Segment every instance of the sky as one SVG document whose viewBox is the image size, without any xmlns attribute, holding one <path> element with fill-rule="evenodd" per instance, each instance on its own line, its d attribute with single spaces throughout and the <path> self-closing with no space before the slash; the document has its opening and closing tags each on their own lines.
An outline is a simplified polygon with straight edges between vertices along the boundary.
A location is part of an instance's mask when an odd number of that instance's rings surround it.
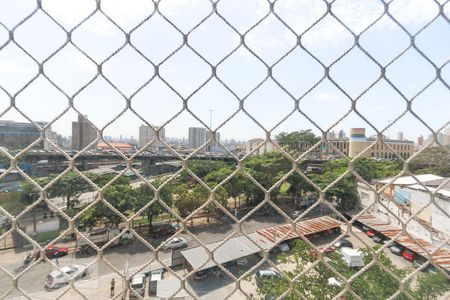
<svg viewBox="0 0 450 300">
<path fill-rule="evenodd" d="M 409 100 L 416 115 L 436 131 L 450 122 L 450 32 L 450 2 L 445 3 L 442 16 L 436 3 L 431 0 L 391 0 L 386 15 L 382 0 L 336 0 L 328 13 L 326 1 L 310 0 L 277 0 L 274 5 L 274 12 L 256 26 L 260 19 L 270 12 L 270 1 L 256 0 L 222 0 L 217 3 L 217 14 L 213 12 L 210 0 L 161 0 L 156 11 L 153 1 L 100 1 L 100 11 L 96 11 L 96 2 L 92 0 L 42 0 L 42 7 L 26 20 L 21 22 L 36 10 L 36 1 L 0 0 L 0 120 L 26 120 L 15 108 L 8 109 L 13 97 L 18 109 L 32 120 L 52 122 L 52 129 L 66 136 L 71 135 L 71 122 L 77 120 L 77 112 L 68 106 L 70 102 L 108 136 L 138 136 L 138 128 L 144 121 L 157 126 L 164 125 L 168 137 L 187 137 L 188 127 L 211 125 L 221 133 L 221 138 L 243 140 L 265 136 L 264 128 L 274 136 L 280 132 L 305 129 L 338 131 L 342 129 L 348 134 L 351 127 L 366 127 L 368 135 L 374 133 L 367 121 L 380 130 L 397 120 L 385 133 L 394 138 L 400 130 L 409 140 L 432 132 L 410 112 L 405 112 Z M 366 120 L 351 110 L 351 99 L 357 99 L 356 109 Z M 373 60 L 385 68 L 385 77 L 394 84 L 394 89 L 381 75 L 381 69 Z M 359 36 L 359 47 L 354 47 L 353 33 Z M 295 109 L 295 99 L 299 99 L 299 108 L 309 119 Z M 130 100 L 132 110 L 126 110 L 126 99 Z M 216 66 L 216 77 L 211 78 L 212 66 Z M 330 66 L 329 77 L 324 79 L 326 67 Z M 39 73 L 39 63 L 43 65 L 44 76 Z M 187 99 L 187 110 L 183 108 L 183 98 Z M 237 31 L 244 36 L 245 48 Z M 415 48 L 411 47 L 411 34 L 414 38 Z M 9 30 L 13 32 L 14 41 L 10 40 Z M 273 77 L 267 78 L 269 66 Z M 187 46 L 182 38 L 187 33 Z M 394 17 L 403 28 L 393 21 L 390 16 Z M 245 111 L 239 110 L 241 100 Z M 72 43 L 67 43 L 68 31 Z M 128 44 L 125 33 L 130 33 Z M 436 68 L 440 70 L 440 79 L 437 75 Z M 97 65 L 101 65 L 100 77 Z M 335 17 L 349 28 L 344 27 Z"/>
</svg>

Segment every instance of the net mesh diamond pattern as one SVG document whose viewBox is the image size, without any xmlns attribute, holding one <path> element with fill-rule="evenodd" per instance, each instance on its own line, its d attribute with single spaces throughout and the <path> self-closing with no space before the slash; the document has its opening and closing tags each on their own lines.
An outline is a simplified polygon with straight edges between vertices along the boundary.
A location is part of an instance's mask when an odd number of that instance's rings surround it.
<svg viewBox="0 0 450 300">
<path fill-rule="evenodd" d="M 36 190 L 34 203 L 15 215 L 0 205 L 0 211 L 11 223 L 11 228 L 0 235 L 3 240 L 14 231 L 42 252 L 45 246 L 36 242 L 20 225 L 21 219 L 43 203 L 68 223 L 67 229 L 50 244 L 71 233 L 81 237 L 98 254 L 87 263 L 89 269 L 102 261 L 115 277 L 127 281 L 133 275 L 148 269 L 152 264 L 159 263 L 180 283 L 178 290 L 195 299 L 209 297 L 188 287 L 195 273 L 212 261 L 229 278 L 233 288 L 222 296 L 229 299 L 250 298 L 256 296 L 242 286 L 264 264 L 278 271 L 288 283 L 280 298 L 307 299 L 312 297 L 298 289 L 304 274 L 310 274 L 320 265 L 345 282 L 332 298 L 342 300 L 345 295 L 360 299 L 365 297 L 352 291 L 352 282 L 376 265 L 400 283 L 398 291 L 390 296 L 392 300 L 399 296 L 414 299 L 405 286 L 421 272 L 416 270 L 402 277 L 380 263 L 382 253 L 389 244 L 372 251 L 372 261 L 350 277 L 343 277 L 324 254 L 319 255 L 299 273 L 290 278 L 269 256 L 269 251 L 256 242 L 242 226 L 257 212 L 268 206 L 288 221 L 289 230 L 276 237 L 274 247 L 292 234 L 296 234 L 311 248 L 320 251 L 295 225 L 300 224 L 306 215 L 321 206 L 336 218 L 343 221 L 342 232 L 334 241 L 349 234 L 370 248 L 367 243 L 354 234 L 353 225 L 376 205 L 385 209 L 401 230 L 393 235 L 394 240 L 407 236 L 417 244 L 428 260 L 434 260 L 434 254 L 450 246 L 447 238 L 431 253 L 408 230 L 414 219 L 431 205 L 438 207 L 435 195 L 449 182 L 444 182 L 431 191 L 409 170 L 410 162 L 432 145 L 426 146 L 409 158 L 382 140 L 390 128 L 407 116 L 431 132 L 435 143 L 441 146 L 438 134 L 450 123 L 449 118 L 437 128 L 429 124 L 415 106 L 421 96 L 437 84 L 446 92 L 450 91 L 448 76 L 450 55 L 438 59 L 429 55 L 421 40 L 429 27 L 438 25 L 446 28 L 436 39 L 447 39 L 449 31 L 449 1 L 424 1 L 430 9 L 427 20 L 413 26 L 407 22 L 407 1 L 301 1 L 304 9 L 287 13 L 288 1 L 245 1 L 233 4 L 239 13 L 235 14 L 228 0 L 180 1 L 179 5 L 191 5 L 196 9 L 186 9 L 182 17 L 172 11 L 174 1 L 147 1 L 138 18 L 123 19 L 108 8 L 107 1 L 85 1 L 90 4 L 65 3 L 67 10 L 86 10 L 79 19 L 67 20 L 49 10 L 44 0 L 25 4 L 17 20 L 0 23 L 0 55 L 8 55 L 10 49 L 28 63 L 30 71 L 15 82 L 13 89 L 0 83 L 0 88 L 5 100 L 0 109 L 0 118 L 4 119 L 13 111 L 39 128 L 41 134 L 33 143 L 14 153 L 0 146 L 0 152 L 10 165 L 0 179 L 16 172 Z M 403 165 L 403 170 L 388 182 L 375 188 L 356 171 L 355 161 L 371 151 L 371 147 L 364 148 L 356 157 L 350 158 L 329 139 L 329 131 L 349 116 L 356 116 L 377 134 L 372 146 L 382 143 Z M 97 139 L 74 155 L 56 145 L 46 134 L 48 128 L 70 112 L 85 116 L 77 101 L 94 85 L 103 84 L 109 96 L 117 100 L 115 115 L 99 126 L 94 113 L 84 118 L 97 129 Z M 206 143 L 187 156 L 161 138 L 163 129 L 176 122 L 179 116 L 187 116 L 209 131 L 218 132 L 236 119 L 245 118 L 265 136 L 249 154 L 239 156 L 211 134 Z M 167 240 L 184 234 L 200 245 L 198 250 L 208 254 L 208 261 L 183 273 L 174 271 L 164 258 L 164 243 L 155 247 L 132 222 L 149 208 L 157 205 L 181 224 L 181 229 Z M 400 220 L 380 198 L 393 181 L 409 174 L 432 196 L 429 202 L 405 220 Z M 130 156 L 104 138 L 108 127 L 126 116 L 131 116 L 160 134 Z M 67 103 L 48 124 L 38 124 L 28 113 L 34 108 L 19 106 L 18 99 L 33 87 L 34 82 L 44 79 Z M 68 163 L 67 168 L 45 185 L 25 172 L 18 164 L 42 141 L 50 144 Z M 349 218 L 331 204 L 328 192 L 350 175 L 355 176 L 359 184 L 376 194 L 373 204 Z M 98 184 L 79 170 L 79 163 L 94 145 L 101 142 L 107 145 L 116 159 L 120 159 L 126 167 L 108 182 Z M 237 236 L 243 236 L 264 253 L 260 261 L 238 275 L 216 261 L 215 251 Z M 293 219 L 273 199 L 272 194 L 293 176 L 297 176 L 319 195 L 318 202 Z M 117 208 L 108 189 L 124 175 L 131 172 L 147 185 L 154 196 L 135 213 L 130 214 Z M 176 210 L 163 200 L 164 189 L 182 173 L 198 184 L 209 196 L 207 201 L 188 214 Z M 212 205 L 216 206 L 236 227 L 227 237 L 208 247 L 189 225 L 191 219 Z M 107 214 L 115 214 L 122 225 L 121 232 L 101 247 L 79 230 L 79 221 L 92 207 L 100 205 Z M 294 116 L 298 116 L 321 134 L 321 139 L 295 155 L 275 141 L 274 130 Z M 215 142 L 235 168 L 214 186 L 208 185 L 203 178 L 189 168 L 189 160 L 200 158 L 204 149 L 211 141 Z M 163 146 L 172 158 L 180 162 L 180 169 L 157 184 L 140 174 L 133 163 L 145 154 L 145 148 L 155 144 Z M 94 199 L 73 215 L 51 200 L 50 190 L 67 176 L 75 176 L 89 184 Z M 234 180 L 242 178 L 260 192 L 263 200 L 243 216 L 237 217 L 219 200 L 221 187 Z M 347 170 L 325 184 L 315 182 L 300 165 L 325 146 L 334 150 L 338 157 L 347 160 Z M 269 144 L 290 163 L 285 175 L 269 184 L 262 182 L 245 166 L 245 162 Z M 130 232 L 151 255 L 136 269 L 127 273 L 105 257 L 105 250 Z M 381 84 L 389 88 L 403 104 L 404 109 L 383 126 L 365 115 L 365 96 Z M 193 104 L 197 96 L 207 89 L 216 89 L 229 98 L 230 114 L 215 127 L 200 117 Z M 178 104 L 167 108 L 168 116 L 160 127 L 153 127 L 144 106 L 138 104 L 139 95 L 154 85 L 161 85 Z M 325 84 L 346 99 L 325 126 L 316 115 L 334 107 L 312 111 L 308 101 L 315 88 Z M 9 288 L 1 291 L 0 300 L 21 297 L 34 300 L 41 296 L 29 292 L 21 281 L 29 280 L 28 274 L 39 268 L 40 260 L 15 273 L 2 266 L 3 259 L 0 266 L 4 280 L 11 281 Z M 396 64 L 410 54 L 432 71 L 434 76 L 423 81 L 418 80 L 413 92 L 402 89 L 405 82 L 395 75 Z M 270 122 L 253 109 L 253 104 L 268 85 L 278 92 L 274 103 L 284 109 L 282 114 L 271 117 Z M 372 45 L 370 41 L 373 30 L 379 26 L 394 26 L 404 37 L 406 44 L 402 49 L 390 49 L 389 39 L 384 45 Z M 318 70 L 317 74 L 303 75 L 299 87 L 282 77 L 292 57 L 301 57 L 305 63 L 293 67 Z M 85 41 L 76 33 L 84 29 L 114 32 L 122 37 L 118 41 Z M 34 42 L 40 43 L 39 52 L 32 51 L 33 47 L 19 38 L 21 30 L 36 25 L 36 19 L 46 24 Z M 84 66 L 82 73 L 55 74 L 53 67 L 68 59 L 75 59 Z M 61 299 L 75 297 L 90 299 L 74 280 L 55 297 Z M 246 77 L 245 82 L 222 75 L 224 71 L 239 65 L 243 56 L 246 60 L 241 69 L 232 71 Z M 114 66 L 125 74 L 136 72 L 144 75 L 139 79 L 108 75 Z M 372 13 L 355 18 L 348 5 L 352 7 L 370 7 Z M 346 59 L 358 57 L 361 62 L 360 70 L 346 68 Z M 227 38 L 208 31 L 212 23 L 227 32 Z M 224 37 L 234 41 L 214 50 L 207 43 L 221 43 Z M 340 71 L 358 74 L 348 82 L 338 75 Z M 170 36 L 170 41 L 158 37 L 159 27 Z M 123 288 L 113 296 L 118 300 L 128 292 Z M 41 258 L 54 268 L 58 268 L 56 260 Z M 123 1 L 124 14 L 135 2 Z M 261 44 L 276 44 L 269 54 Z M 128 57 L 130 65 L 120 65 L 120 57 Z M 330 50 L 328 54 L 315 49 L 317 44 Z M 108 50 L 101 53 L 95 47 L 100 44 Z M 440 207 L 440 213 L 449 219 L 448 211 Z M 338 33 L 335 38 L 344 41 L 334 43 L 331 35 Z M 0 7 L 5 10 L 10 4 L 4 1 Z M 181 63 L 180 57 L 188 57 L 188 63 Z M 372 77 L 364 81 L 364 74 L 371 73 Z M 148 44 L 137 38 L 147 37 Z M 446 275 L 444 267 L 437 270 Z M 379 50 L 387 54 L 380 57 Z"/>
</svg>

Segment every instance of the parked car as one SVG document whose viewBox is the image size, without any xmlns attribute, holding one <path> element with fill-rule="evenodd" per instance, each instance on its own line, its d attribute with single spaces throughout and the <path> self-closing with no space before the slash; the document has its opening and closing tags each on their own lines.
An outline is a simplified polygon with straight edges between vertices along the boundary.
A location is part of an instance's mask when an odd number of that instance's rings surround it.
<svg viewBox="0 0 450 300">
<path fill-rule="evenodd" d="M 330 277 L 329 279 L 328 277 L 327 283 L 328 281 L 328 285 L 333 286 L 340 287 L 345 284 L 343 283 L 345 282 L 343 282 L 339 279 L 334 277 Z"/>
<path fill-rule="evenodd" d="M 411 262 L 413 262 L 415 260 L 416 256 L 416 254 L 412 251 L 408 249 L 406 249 L 405 251 L 404 249 L 402 256 L 407 260 Z"/>
<path fill-rule="evenodd" d="M 70 266 L 65 266 L 48 274 L 45 280 L 45 287 L 54 289 L 59 288 L 64 285 L 69 283 L 72 280 L 77 280 L 86 276 L 87 272 L 86 267 L 82 265 L 72 265 Z"/>
<path fill-rule="evenodd" d="M 271 280 L 281 278 L 281 274 L 278 271 L 270 269 L 265 269 L 263 270 L 258 270 L 256 273 L 256 282 L 258 287 L 260 287 L 263 282 L 267 280 Z"/>
<path fill-rule="evenodd" d="M 367 235 L 371 238 L 373 238 L 376 234 L 377 233 L 373 230 L 371 229 L 367 231 Z"/>
<path fill-rule="evenodd" d="M 295 219 L 296 217 L 297 219 L 298 215 L 299 217 L 302 212 L 298 210 L 296 210 L 291 213 L 291 217 Z"/>
<path fill-rule="evenodd" d="M 50 245 L 45 248 L 45 253 L 46 257 L 50 259 L 62 257 L 67 255 L 68 253 L 68 248 L 66 247 L 59 247 L 52 245 Z M 36 253 L 36 259 L 40 258 L 41 252 L 39 251 L 37 252 Z"/>
<path fill-rule="evenodd" d="M 194 277 L 195 280 L 201 280 L 205 279 L 208 275 L 209 274 L 209 270 L 205 269 L 207 270 L 203 270 L 195 272 L 193 277 Z"/>
<path fill-rule="evenodd" d="M 436 274 L 438 271 L 438 270 L 434 265 L 430 263 L 425 259 L 415 259 L 413 262 L 413 266 L 416 268 L 418 268 L 425 264 L 427 265 L 420 271 L 430 273 L 432 274 Z"/>
<path fill-rule="evenodd" d="M 403 252 L 404 252 L 405 248 L 399 244 L 395 243 L 395 244 L 389 247 L 389 248 L 391 252 L 392 253 L 399 256 L 402 256 Z"/>
<path fill-rule="evenodd" d="M 336 249 L 333 247 L 322 247 L 324 248 L 319 248 L 319 251 L 325 254 L 325 255 L 331 253 L 335 252 Z M 318 257 L 318 255 L 317 251 L 314 249 L 311 250 L 311 255 L 314 257 Z"/>
<path fill-rule="evenodd" d="M 248 265 L 248 259 L 246 258 L 241 258 L 237 260 L 236 261 L 236 265 L 242 267 L 244 267 Z"/>
<path fill-rule="evenodd" d="M 177 230 L 181 228 L 182 228 L 182 224 L 180 223 L 174 223 L 176 224 L 172 224 L 172 225 L 175 230 Z"/>
<path fill-rule="evenodd" d="M 161 269 L 152 270 L 150 273 L 150 279 L 148 288 L 148 292 L 149 296 L 156 296 L 157 288 L 157 282 L 163 279 L 164 268 L 159 268 Z"/>
<path fill-rule="evenodd" d="M 179 237 L 175 237 L 167 242 L 167 243 L 163 245 L 162 249 L 165 250 L 171 249 L 173 250 L 182 248 L 187 247 L 188 241 L 184 238 Z"/>
<path fill-rule="evenodd" d="M 372 236 L 374 237 L 372 238 L 374 242 L 381 244 L 383 244 L 384 240 L 381 236 L 377 235 L 374 235 L 376 236 Z"/>
<path fill-rule="evenodd" d="M 290 249 L 289 245 L 286 243 L 280 243 L 278 246 L 279 250 L 284 253 L 288 252 Z"/>
<path fill-rule="evenodd" d="M 135 295 L 137 294 L 143 297 L 144 297 L 145 291 L 146 279 L 146 275 L 142 273 L 139 273 L 135 275 L 130 279 L 130 288 L 135 292 L 130 291 L 129 294 L 129 299 L 137 299 L 139 298 Z"/>
<path fill-rule="evenodd" d="M 349 248 L 353 248 L 353 245 L 349 240 L 345 239 L 341 239 L 337 241 L 336 241 L 333 246 L 336 248 L 341 248 L 345 247 Z"/>
</svg>

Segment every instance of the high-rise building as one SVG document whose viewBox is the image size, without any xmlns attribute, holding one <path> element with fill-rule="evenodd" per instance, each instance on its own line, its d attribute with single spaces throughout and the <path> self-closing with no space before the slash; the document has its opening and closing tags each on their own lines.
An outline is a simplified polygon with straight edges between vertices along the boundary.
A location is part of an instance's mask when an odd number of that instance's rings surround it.
<svg viewBox="0 0 450 300">
<path fill-rule="evenodd" d="M 207 147 L 207 151 L 217 153 L 223 152 L 225 150 L 216 142 L 219 141 L 220 141 L 220 133 L 216 131 L 215 136 L 216 141 L 213 140 L 213 141 L 209 143 Z M 211 138 L 212 134 L 209 130 L 208 132 L 207 138 L 208 140 Z"/>
<path fill-rule="evenodd" d="M 438 141 L 441 145 L 445 145 L 445 141 L 446 139 L 444 133 L 440 132 L 437 133 Z"/>
<path fill-rule="evenodd" d="M 423 135 L 420 135 L 417 139 L 417 145 L 420 147 L 424 146 L 424 139 Z"/>
<path fill-rule="evenodd" d="M 336 132 L 334 131 L 330 131 L 332 132 L 328 132 L 327 137 L 329 139 L 335 139 L 336 137 Z"/>
<path fill-rule="evenodd" d="M 0 121 L 0 146 L 12 149 L 19 149 L 24 148 L 28 146 L 39 138 L 41 134 L 41 130 L 32 123 L 24 122 L 19 122 L 6 120 L 4 121 Z M 36 122 L 36 124 L 42 128 L 48 124 L 44 122 Z M 42 141 L 36 147 L 44 148 L 44 142 Z M 47 127 L 45 132 L 51 131 L 50 125 L 49 127 Z"/>
<path fill-rule="evenodd" d="M 340 130 L 338 136 L 339 139 L 343 139 L 347 137 L 346 136 L 344 130 Z"/>
<path fill-rule="evenodd" d="M 189 148 L 198 148 L 205 143 L 207 139 L 207 135 L 206 128 L 196 127 L 190 127 L 189 130 L 188 138 L 188 142 Z"/>
<path fill-rule="evenodd" d="M 72 144 L 71 146 L 73 150 L 82 150 L 91 143 L 97 138 L 97 132 L 96 128 L 89 123 L 86 117 L 79 114 L 78 117 L 78 122 L 72 122 Z M 94 147 L 97 145 L 93 145 Z"/>
<path fill-rule="evenodd" d="M 398 132 L 397 135 L 397 139 L 401 141 L 404 139 L 404 135 L 403 132 Z"/>
<path fill-rule="evenodd" d="M 163 141 L 165 141 L 165 128 L 160 128 L 157 126 L 153 126 L 153 128 L 150 126 L 145 125 L 141 125 L 139 128 L 139 143 L 138 141 L 139 148 L 141 148 L 151 141 L 154 140 L 154 142 L 147 147 L 145 148 L 148 150 L 155 151 L 159 150 L 160 145 L 161 147 L 161 143 L 157 138 L 157 132 L 159 132 L 159 138 Z"/>
<path fill-rule="evenodd" d="M 444 145 L 446 146 L 450 146 L 450 127 L 446 127 L 448 128 L 445 128 L 444 133 Z"/>
</svg>

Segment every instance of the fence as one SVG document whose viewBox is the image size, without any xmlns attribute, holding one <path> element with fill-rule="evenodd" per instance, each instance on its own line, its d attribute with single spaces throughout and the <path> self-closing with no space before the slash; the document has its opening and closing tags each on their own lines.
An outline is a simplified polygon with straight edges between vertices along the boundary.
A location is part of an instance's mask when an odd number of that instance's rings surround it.
<svg viewBox="0 0 450 300">
<path fill-rule="evenodd" d="M 0 206 L 0 212 L 12 221 L 12 228 L 0 236 L 2 240 L 15 231 L 42 251 L 41 246 L 19 228 L 20 218 L 41 202 L 45 203 L 70 223 L 64 234 L 72 232 L 82 236 L 75 223 L 97 204 L 130 226 L 132 220 L 156 205 L 175 216 L 183 225 L 176 235 L 184 234 L 208 252 L 210 261 L 217 261 L 212 253 L 236 235 L 249 236 L 242 228 L 252 214 L 269 205 L 290 224 L 298 224 L 317 207 L 322 206 L 346 223 L 341 234 L 333 239 L 356 235 L 352 224 L 365 213 L 374 212 L 374 207 L 386 207 L 380 199 L 384 190 L 402 176 L 411 175 L 414 182 L 430 194 L 430 201 L 406 219 L 399 220 L 400 231 L 393 239 L 407 235 L 412 241 L 417 240 L 408 230 L 408 223 L 432 205 L 450 220 L 449 211 L 439 207 L 434 200 L 450 181 L 445 179 L 431 189 L 410 170 L 410 163 L 433 145 L 445 149 L 441 135 L 450 123 L 448 104 L 450 56 L 445 44 L 438 54 L 423 49 L 439 40 L 448 40 L 450 3 L 446 1 L 276 1 L 151 1 L 123 2 L 121 7 L 111 8 L 111 1 L 87 1 L 61 4 L 38 0 L 25 2 L 22 7 L 15 3 L 1 3 L 0 56 L 5 57 L 0 64 L 0 119 L 6 119 L 15 114 L 39 129 L 40 137 L 18 153 L 1 146 L 0 153 L 10 166 L 0 177 L 16 171 L 38 191 L 41 197 L 16 216 Z M 369 248 L 371 260 L 359 271 L 344 273 L 321 253 L 302 269 L 291 273 L 269 258 L 269 250 L 254 242 L 266 254 L 243 273 L 234 273 L 222 265 L 216 266 L 235 284 L 218 297 L 233 299 L 269 296 L 272 291 L 276 297 L 290 299 L 317 299 L 319 291 L 301 289 L 319 268 L 340 280 L 337 285 L 328 285 L 323 298 L 346 299 L 362 299 L 366 297 L 358 288 L 358 279 L 377 267 L 396 284 L 396 290 L 386 298 L 417 298 L 409 283 L 427 266 L 403 274 L 383 264 L 383 253 L 391 244 L 374 248 L 359 236 L 356 241 Z M 105 142 L 128 166 L 109 182 L 102 185 L 97 184 L 76 168 L 77 159 L 99 142 Z M 43 186 L 19 167 L 23 155 L 43 142 L 66 157 L 69 167 Z M 237 227 L 212 250 L 184 225 L 193 216 L 212 206 L 218 207 Z M 134 172 L 150 189 L 154 195 L 136 212 L 130 215 L 105 198 L 108 188 L 126 172 Z M 51 188 L 71 172 L 89 184 L 96 194 L 96 199 L 72 215 L 53 202 L 48 194 Z M 143 177 L 132 165 L 134 157 L 155 145 L 177 158 L 183 167 L 167 180 L 156 184 Z M 370 155 L 371 148 L 381 143 L 403 166 L 390 181 L 377 190 L 357 169 L 357 160 Z M 184 174 L 209 194 L 206 201 L 184 218 L 163 200 L 164 188 Z M 109 126 L 117 122 L 126 127 L 123 117 L 129 115 L 151 129 L 153 136 L 133 154 L 125 155 L 105 137 Z M 273 194 L 294 175 L 319 197 L 317 202 L 293 218 L 273 202 Z M 407 158 L 383 137 L 407 116 L 431 133 L 431 141 Z M 188 161 L 201 156 L 210 145 L 221 148 L 221 155 L 234 160 L 233 169 L 213 187 L 190 169 Z M 258 190 L 262 198 L 244 217 L 237 218 L 219 201 L 221 188 L 236 179 L 244 181 Z M 182 155 L 164 139 L 164 131 L 185 114 L 206 130 L 200 142 L 190 154 Z M 217 134 L 235 120 L 240 123 L 243 117 L 264 136 L 249 153 L 242 155 L 226 146 Z M 350 176 L 375 194 L 373 202 L 356 213 L 345 216 L 332 202 L 345 206 L 347 199 L 339 199 L 333 188 Z M 255 155 L 274 150 L 290 163 L 284 174 L 268 185 L 259 181 L 246 162 Z M 314 159 L 320 164 L 323 157 L 316 157 L 324 145 L 345 162 L 345 170 L 326 183 L 314 181 L 301 165 L 306 159 Z M 273 134 L 294 115 L 302 120 L 296 128 L 307 124 L 320 134 L 316 141 L 301 141 L 301 154 L 278 144 Z M 404 106 L 388 123 L 379 126 L 382 115 L 365 111 L 365 96 L 378 88 L 383 83 Z M 192 108 L 197 96 L 209 88 L 217 92 L 212 100 L 231 98 L 223 107 L 230 108 L 230 114 L 214 128 L 210 117 L 208 123 Z M 333 141 L 332 130 L 350 116 L 355 116 L 375 132 L 375 137 L 362 143 L 357 133 L 348 145 L 357 155 L 349 157 L 350 150 Z M 65 150 L 51 131 L 69 111 L 79 115 L 77 127 L 82 150 L 74 153 Z M 17 274 L 2 265 L 1 258 L 2 281 L 12 283 L 0 291 L 0 298 L 24 297 L 32 300 L 43 295 L 20 284 L 37 262 Z M 43 80 L 67 102 L 48 123 L 38 123 L 29 116 L 35 110 L 51 110 L 51 107 L 39 107 L 39 98 L 48 96 L 34 87 Z M 437 95 L 446 99 L 444 107 L 435 108 L 435 117 L 444 112 L 444 122 L 437 127 L 415 107 L 419 98 L 433 88 L 438 88 Z M 214 293 L 192 279 L 196 270 L 179 273 L 167 266 L 167 273 L 182 282 L 177 292 L 184 289 L 191 298 L 208 297 Z M 278 286 L 269 291 L 254 286 L 249 290 L 244 287 L 256 271 L 264 266 L 277 270 L 282 276 Z M 78 100 L 96 84 L 101 80 L 105 86 L 105 94 L 95 95 L 102 104 L 100 110 L 88 116 L 77 106 Z M 172 102 L 156 93 L 149 93 L 147 106 L 135 105 L 140 93 L 157 81 L 179 102 L 171 116 Z M 98 253 L 97 259 L 87 264 L 106 263 L 118 279 L 129 280 L 128 257 L 124 271 L 105 260 L 105 249 L 121 236 L 117 236 L 101 248 L 88 241 Z M 161 246 L 152 244 L 132 228 L 128 228 L 152 255 L 151 261 L 142 262 L 133 274 L 143 270 L 157 260 Z M 309 106 L 308 102 L 315 89 L 324 84 L 345 100 L 333 102 L 334 95 L 318 95 L 328 106 Z M 420 246 L 425 258 L 436 266 L 439 274 L 449 278 L 448 269 L 436 263 L 434 253 L 449 246 L 448 238 L 430 251 Z M 119 67 L 129 67 L 128 73 L 112 78 L 108 76 L 109 63 L 128 54 L 130 58 L 129 65 L 118 63 Z M 72 281 L 62 294 L 48 296 L 59 298 L 72 294 L 84 298 L 98 297 L 93 290 L 82 290 Z M 96 122 L 102 110 L 108 111 L 116 99 L 123 99 L 116 113 L 101 126 Z M 276 247 L 294 231 L 307 246 L 319 252 L 317 245 L 292 227 L 271 246 Z M 394 53 L 388 31 L 395 27 L 407 45 Z M 340 64 L 357 54 L 361 63 L 340 70 L 348 73 L 347 81 L 337 80 Z M 414 55 L 410 72 L 401 69 L 400 79 L 392 75 L 396 63 Z M 256 106 L 272 103 L 273 110 L 255 110 L 253 102 L 267 94 L 269 84 L 275 91 L 268 102 L 257 102 Z M 167 112 L 167 119 L 156 127 L 145 114 L 153 109 Z M 100 33 L 106 40 L 85 42 L 76 35 L 82 30 Z M 369 47 L 373 32 L 380 25 L 383 44 Z M 72 60 L 82 69 L 79 73 L 64 74 L 65 64 Z M 290 57 L 298 52 L 306 58 L 299 65 L 290 65 Z M 410 76 L 425 74 L 430 68 L 433 75 L 425 83 Z M 29 70 L 23 70 L 14 61 L 18 57 L 27 61 Z M 425 36 L 433 26 L 440 26 L 439 35 Z M 375 68 L 375 76 L 366 83 L 359 81 Z M 311 50 L 312 45 L 319 45 L 334 55 Z M 19 102 L 26 93 L 33 95 L 35 102 Z M 222 31 L 229 32 L 230 43 L 223 44 Z M 120 36 L 118 44 L 108 44 L 112 35 Z M 327 119 L 327 127 L 315 117 L 323 114 Z M 113 296 L 118 299 L 127 293 L 125 287 Z M 204 33 L 215 26 L 220 27 L 220 33 Z M 77 87 L 73 84 L 84 75 L 88 78 Z M 136 36 L 143 33 L 147 38 L 141 44 Z M 138 80 L 131 76 L 133 72 L 146 75 Z M 19 76 L 8 80 L 9 72 L 19 72 Z M 58 267 L 53 260 L 42 257 L 54 268 Z M 26 40 L 20 34 L 25 30 L 31 30 Z M 231 67 L 231 78 L 221 77 Z M 309 68 L 312 64 L 320 70 L 318 75 Z M 100 281 L 107 285 L 110 280 L 103 276 Z M 152 98 L 164 98 L 151 105 Z M 314 178 L 322 179 L 322 169 Z M 405 92 L 405 84 L 414 88 Z M 187 55 L 185 60 L 179 59 L 179 55 Z M 52 69 L 56 63 L 61 70 Z M 104 97 L 112 102 L 101 102 Z"/>
</svg>

